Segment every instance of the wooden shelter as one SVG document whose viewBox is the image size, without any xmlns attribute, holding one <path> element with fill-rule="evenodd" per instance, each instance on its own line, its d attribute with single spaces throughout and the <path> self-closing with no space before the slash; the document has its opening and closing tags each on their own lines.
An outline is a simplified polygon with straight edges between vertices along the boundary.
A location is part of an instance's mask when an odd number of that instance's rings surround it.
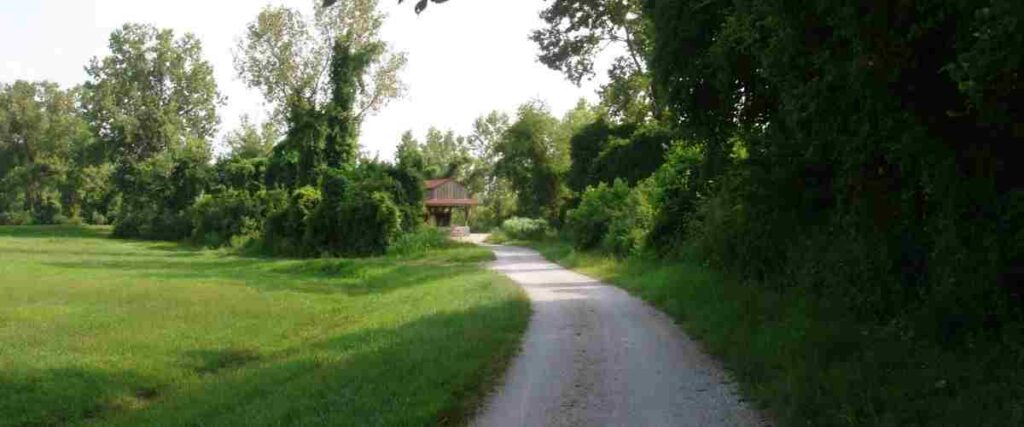
<svg viewBox="0 0 1024 427">
<path fill-rule="evenodd" d="M 446 178 L 425 181 L 425 204 L 427 211 L 427 221 L 438 227 L 451 227 L 452 212 L 456 209 L 464 209 L 467 226 L 471 208 L 479 203 L 464 185 L 451 178 Z"/>
</svg>

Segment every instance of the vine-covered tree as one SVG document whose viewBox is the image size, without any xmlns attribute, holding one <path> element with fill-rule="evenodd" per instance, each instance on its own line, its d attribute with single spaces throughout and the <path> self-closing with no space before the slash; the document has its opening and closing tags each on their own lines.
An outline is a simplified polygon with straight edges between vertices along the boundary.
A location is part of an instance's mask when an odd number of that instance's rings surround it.
<svg viewBox="0 0 1024 427">
<path fill-rule="evenodd" d="M 405 89 L 398 75 L 407 62 L 405 54 L 393 51 L 379 36 L 384 16 L 377 8 L 378 0 L 345 0 L 329 8 L 314 0 L 314 10 L 311 16 L 285 6 L 267 6 L 247 28 L 235 51 L 234 64 L 239 77 L 248 85 L 260 91 L 273 110 L 273 118 L 279 123 L 286 121 L 290 110 L 297 105 L 306 105 L 310 108 L 320 109 L 330 102 L 331 93 L 329 69 L 334 42 L 343 37 L 355 52 L 374 52 L 369 61 L 365 78 L 361 78 L 356 90 L 355 113 L 359 119 L 376 112 L 392 100 L 400 96 Z"/>
</svg>

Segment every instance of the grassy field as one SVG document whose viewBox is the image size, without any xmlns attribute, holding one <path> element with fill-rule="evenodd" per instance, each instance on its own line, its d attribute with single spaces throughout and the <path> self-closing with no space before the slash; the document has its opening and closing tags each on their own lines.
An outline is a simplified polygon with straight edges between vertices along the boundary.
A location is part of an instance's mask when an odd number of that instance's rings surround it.
<svg viewBox="0 0 1024 427">
<path fill-rule="evenodd" d="M 860 426 L 1024 426 L 1024 362 L 1005 349 L 1020 344 L 977 340 L 968 348 L 944 346 L 941 341 L 906 333 L 904 327 L 864 325 L 844 315 L 843 303 L 827 295 L 813 296 L 792 292 L 785 293 L 737 282 L 693 262 L 660 260 L 640 257 L 621 259 L 597 253 L 575 251 L 563 241 L 519 243 L 536 248 L 550 260 L 617 285 L 668 313 L 732 370 L 745 395 L 753 399 L 781 425 Z"/>
<path fill-rule="evenodd" d="M 0 227 L 0 425 L 102 424 L 107 425 L 413 425 L 462 423 L 514 353 L 529 316 L 529 304 L 515 285 L 480 266 L 492 255 L 479 247 L 455 246 L 416 256 L 344 260 L 290 260 L 237 257 L 224 252 L 195 250 L 169 243 L 136 242 L 108 239 L 106 229 L 71 227 Z"/>
</svg>

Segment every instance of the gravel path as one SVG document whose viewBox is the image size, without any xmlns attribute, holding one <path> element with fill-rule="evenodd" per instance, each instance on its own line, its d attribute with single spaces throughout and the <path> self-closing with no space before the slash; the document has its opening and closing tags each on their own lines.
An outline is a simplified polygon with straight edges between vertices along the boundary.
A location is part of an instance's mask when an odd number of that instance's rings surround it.
<svg viewBox="0 0 1024 427">
<path fill-rule="evenodd" d="M 530 297 L 534 311 L 521 351 L 506 374 L 503 385 L 492 395 L 473 424 L 483 426 L 763 426 L 762 418 L 739 398 L 728 378 L 716 364 L 665 315 L 620 289 L 568 270 L 545 260 L 537 252 L 519 247 L 491 246 L 498 258 L 491 266 L 523 286 Z"/>
</svg>

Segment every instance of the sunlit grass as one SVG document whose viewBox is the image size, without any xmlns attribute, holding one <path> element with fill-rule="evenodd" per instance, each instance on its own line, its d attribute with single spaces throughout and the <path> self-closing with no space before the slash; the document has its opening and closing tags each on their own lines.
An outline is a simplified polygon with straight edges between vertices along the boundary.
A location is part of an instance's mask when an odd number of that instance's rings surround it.
<svg viewBox="0 0 1024 427">
<path fill-rule="evenodd" d="M 416 425 L 462 421 L 516 348 L 530 311 L 521 291 L 505 279 L 481 267 L 492 256 L 484 249 L 466 246 L 454 246 L 415 256 L 361 259 L 289 260 L 238 257 L 224 252 L 194 250 L 170 243 L 131 242 L 108 239 L 106 229 L 57 227 L 0 228 L 0 415 L 0 425 L 97 423 L 135 425 L 254 425 L 281 424 Z"/>
</svg>

